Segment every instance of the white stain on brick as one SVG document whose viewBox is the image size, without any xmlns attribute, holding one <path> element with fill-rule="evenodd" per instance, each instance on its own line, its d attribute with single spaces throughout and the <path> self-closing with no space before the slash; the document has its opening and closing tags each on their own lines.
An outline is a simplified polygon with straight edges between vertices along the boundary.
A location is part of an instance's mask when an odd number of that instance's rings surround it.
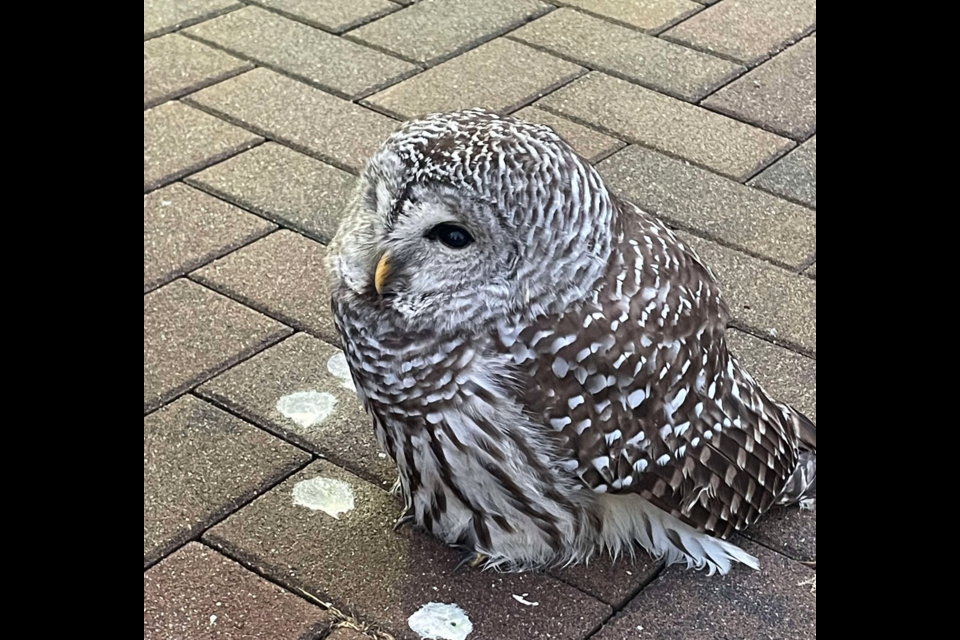
<svg viewBox="0 0 960 640">
<path fill-rule="evenodd" d="M 338 351 L 335 355 L 330 357 L 327 362 L 327 369 L 331 374 L 340 380 L 342 386 L 347 390 L 355 391 L 355 387 L 344 353 Z"/>
<path fill-rule="evenodd" d="M 330 393 L 311 390 L 292 393 L 279 398 L 276 408 L 279 413 L 302 427 L 308 428 L 324 422 L 334 411 L 337 401 L 336 397 Z"/>
<path fill-rule="evenodd" d="M 345 482 L 339 480 L 323 477 L 316 477 L 311 479 L 300 481 L 293 487 L 293 504 L 315 510 L 322 511 L 336 519 L 342 514 L 353 510 L 355 502 L 351 486 Z"/>
<path fill-rule="evenodd" d="M 457 605 L 431 602 L 423 606 L 408 619 L 408 626 L 424 640 L 465 640 L 473 629 L 472 624 L 465 612 Z"/>
</svg>

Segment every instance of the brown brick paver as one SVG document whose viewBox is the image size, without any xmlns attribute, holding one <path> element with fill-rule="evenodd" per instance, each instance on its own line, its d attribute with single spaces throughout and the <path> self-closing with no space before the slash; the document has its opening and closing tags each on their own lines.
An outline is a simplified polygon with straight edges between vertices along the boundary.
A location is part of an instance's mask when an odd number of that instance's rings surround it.
<svg viewBox="0 0 960 640">
<path fill-rule="evenodd" d="M 196 535 L 276 481 L 309 461 L 309 455 L 287 443 L 197 398 L 187 395 L 144 418 L 144 564 L 149 564 L 188 539 Z"/>
<path fill-rule="evenodd" d="M 705 580 L 700 574 L 672 567 L 639 594 L 622 614 L 595 636 L 596 640 L 724 640 L 731 638 L 746 640 L 809 640 L 816 637 L 816 597 L 807 583 L 815 574 L 806 567 L 756 545 L 740 541 L 744 548 L 758 557 L 764 570 L 757 572 L 738 572 L 713 580 Z"/>
<path fill-rule="evenodd" d="M 344 355 L 336 347 L 305 334 L 297 334 L 208 382 L 197 389 L 200 395 L 291 441 L 359 474 L 383 488 L 389 488 L 397 478 L 396 466 L 381 450 L 376 442 L 370 418 L 365 414 L 344 366 Z"/>
<path fill-rule="evenodd" d="M 312 640 L 331 627 L 334 621 L 330 614 L 273 584 L 202 544 L 193 542 L 144 573 L 144 640 L 261 640 L 265 638 L 299 640 Z"/>
<path fill-rule="evenodd" d="M 466 640 L 808 639 L 816 637 L 815 569 L 800 563 L 816 558 L 816 511 L 777 508 L 735 540 L 760 558 L 761 572 L 737 567 L 726 577 L 665 567 L 639 550 L 636 559 L 595 556 L 588 565 L 517 575 L 454 569 L 458 554 L 415 530 L 391 530 L 402 505 L 387 492 L 396 478 L 396 467 L 381 450 L 344 366 L 326 292 L 325 254 L 367 159 L 404 118 L 450 109 L 485 107 L 551 126 L 601 172 L 610 189 L 663 218 L 712 267 L 732 312 L 729 347 L 767 391 L 816 420 L 816 1 L 804 0 L 144 0 L 144 638 L 384 640 L 418 640 L 407 619 L 427 603 L 457 604 L 474 625 Z"/>
<path fill-rule="evenodd" d="M 619 137 L 689 161 L 738 180 L 746 179 L 763 166 L 793 146 L 792 142 L 782 137 L 626 81 L 596 71 L 541 99 L 537 104 L 550 111 L 590 124 Z"/>
<path fill-rule="evenodd" d="M 269 137 L 343 168 L 357 172 L 379 145 L 398 125 L 396 121 L 267 69 L 256 69 L 192 95 L 185 99 Z"/>
<path fill-rule="evenodd" d="M 252 68 L 252 64 L 177 34 L 170 34 L 144 42 L 144 109 L 148 108 L 212 84 Z"/>
<path fill-rule="evenodd" d="M 291 333 L 291 329 L 263 315 L 195 283 L 180 278 L 144 296 L 144 413 L 148 412 L 231 365 Z"/>
<path fill-rule="evenodd" d="M 246 149 L 261 141 L 261 137 L 179 102 L 169 102 L 144 112 L 144 193 Z"/>
<path fill-rule="evenodd" d="M 399 118 L 409 118 L 433 112 L 475 107 L 481 107 L 502 112 L 511 112 L 583 73 L 584 68 L 508 39 L 499 39 L 490 42 L 370 97 L 367 102 Z"/>
<path fill-rule="evenodd" d="M 268 67 L 276 69 L 346 98 L 355 98 L 392 83 L 415 72 L 417 68 L 409 63 L 257 7 L 247 7 L 187 29 L 185 33 L 223 48 Z"/>
<path fill-rule="evenodd" d="M 744 71 L 741 65 L 662 40 L 570 9 L 560 9 L 512 33 L 512 38 L 588 67 L 600 70 L 675 97 L 690 101 L 697 101 Z"/>
<path fill-rule="evenodd" d="M 342 610 L 349 610 L 362 619 L 378 620 L 401 640 L 419 640 L 407 625 L 407 618 L 429 602 L 455 603 L 464 610 L 474 626 L 468 640 L 581 640 L 610 611 L 607 606 L 578 590 L 542 573 L 502 574 L 467 571 L 452 575 L 459 557 L 432 537 L 405 529 L 395 534 L 391 528 L 401 504 L 382 490 L 325 461 L 317 461 L 208 532 L 204 540 L 241 559 L 291 589 L 301 589 L 322 599 L 330 599 Z M 345 483 L 353 497 L 354 509 L 333 516 L 315 507 L 324 503 L 311 501 L 311 483 L 332 481 Z M 515 600 L 514 595 L 539 605 L 526 605 Z"/>
<path fill-rule="evenodd" d="M 334 33 L 340 33 L 365 22 L 399 9 L 399 5 L 386 0 L 251 0 L 251 4 L 259 5 L 300 21 Z"/>
<path fill-rule="evenodd" d="M 275 225 L 188 186 L 177 183 L 144 195 L 144 293 L 276 229 Z"/>
<path fill-rule="evenodd" d="M 816 27 L 816 0 L 723 0 L 662 34 L 664 38 L 705 51 L 728 57 L 737 61 L 752 65 L 781 50 Z"/>
<path fill-rule="evenodd" d="M 617 22 L 645 31 L 660 30 L 702 9 L 696 4 L 687 0 L 558 0 L 557 4 L 567 5 L 612 21 Z"/>
<path fill-rule="evenodd" d="M 764 193 L 684 162 L 632 145 L 600 164 L 599 169 L 612 188 L 642 208 L 680 226 L 693 229 L 724 243 L 794 268 L 807 263 L 814 254 L 816 246 L 816 216 L 810 210 Z"/>
<path fill-rule="evenodd" d="M 353 175 L 282 145 L 269 142 L 189 177 L 187 181 L 223 199 L 285 226 L 299 231 L 321 242 L 328 242 L 335 234 L 344 203 L 352 194 L 356 179 Z"/>
<path fill-rule="evenodd" d="M 735 81 L 703 101 L 704 106 L 798 140 L 804 140 L 814 132 L 816 127 L 816 45 L 817 39 L 815 35 L 803 40 Z"/>
<path fill-rule="evenodd" d="M 281 230 L 194 272 L 191 278 L 299 329 L 307 330 L 331 342 L 337 341 L 329 305 L 322 295 L 325 290 L 324 258 L 325 250 L 321 244 L 288 230 Z"/>
<path fill-rule="evenodd" d="M 350 38 L 385 50 L 405 59 L 430 66 L 513 28 L 528 19 L 548 10 L 549 6 L 537 0 L 425 0 L 409 8 L 356 29 L 350 34 Z"/>
</svg>

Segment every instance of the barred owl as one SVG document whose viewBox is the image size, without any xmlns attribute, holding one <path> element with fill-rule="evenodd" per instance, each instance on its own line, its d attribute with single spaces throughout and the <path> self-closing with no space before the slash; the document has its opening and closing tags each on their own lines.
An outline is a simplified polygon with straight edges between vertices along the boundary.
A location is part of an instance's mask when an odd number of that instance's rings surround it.
<svg viewBox="0 0 960 640">
<path fill-rule="evenodd" d="M 350 369 L 381 446 L 396 462 L 406 507 L 403 517 L 451 545 L 465 549 L 472 564 L 514 571 L 584 561 L 595 553 L 632 554 L 637 545 L 666 562 L 726 573 L 736 561 L 756 568 L 756 559 L 726 539 L 776 504 L 813 504 L 816 488 L 816 426 L 796 410 L 769 397 L 728 351 L 724 333 L 730 317 L 712 274 L 689 247 L 658 219 L 610 193 L 597 171 L 550 128 L 479 110 L 434 115 L 402 125 L 369 161 L 327 256 L 334 316 Z"/>
</svg>

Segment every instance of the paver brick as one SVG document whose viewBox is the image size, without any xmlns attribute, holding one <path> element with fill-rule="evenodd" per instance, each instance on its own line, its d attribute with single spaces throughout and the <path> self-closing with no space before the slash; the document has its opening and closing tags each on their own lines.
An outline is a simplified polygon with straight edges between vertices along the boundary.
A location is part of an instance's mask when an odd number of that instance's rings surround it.
<svg viewBox="0 0 960 640">
<path fill-rule="evenodd" d="M 635 558 L 623 557 L 614 560 L 607 554 L 598 555 L 587 563 L 550 571 L 552 575 L 619 610 L 646 584 L 656 576 L 663 567 L 663 562 L 654 560 L 641 548 L 637 547 Z"/>
<path fill-rule="evenodd" d="M 816 208 L 816 134 L 805 142 L 751 180 L 748 184 L 785 198 Z"/>
<path fill-rule="evenodd" d="M 353 175 L 281 145 L 269 142 L 189 177 L 188 182 L 231 202 L 288 227 L 292 227 L 325 244 L 335 235 L 341 215 L 353 191 L 356 179 Z"/>
<path fill-rule="evenodd" d="M 186 97 L 187 101 L 202 106 L 287 145 L 352 172 L 358 172 L 387 136 L 397 127 L 398 123 L 382 115 L 266 69 L 259 68 Z"/>
<path fill-rule="evenodd" d="M 816 423 L 817 416 L 816 403 L 816 382 L 817 369 L 815 360 L 771 343 L 736 329 L 728 329 L 726 336 L 729 349 L 752 375 L 775 400 L 785 402 L 799 410 Z"/>
<path fill-rule="evenodd" d="M 286 16 L 334 33 L 341 33 L 365 22 L 399 9 L 398 4 L 384 0 L 351 0 L 347 2 L 343 0 L 251 0 L 252 4 L 260 5 Z"/>
<path fill-rule="evenodd" d="M 548 10 L 548 6 L 536 0 L 424 0 L 411 7 L 365 25 L 351 32 L 349 37 L 385 50 L 405 59 L 430 66 L 503 33 Z"/>
<path fill-rule="evenodd" d="M 222 370 L 291 333 L 289 328 L 195 283 L 182 279 L 168 284 L 144 296 L 144 414 Z"/>
<path fill-rule="evenodd" d="M 625 140 L 637 143 L 689 161 L 735 179 L 742 181 L 793 145 L 789 140 L 721 115 L 605 74 L 593 72 L 539 101 L 537 105 L 559 114 L 590 124 Z"/>
<path fill-rule="evenodd" d="M 598 166 L 610 188 L 647 211 L 683 228 L 694 229 L 724 243 L 770 259 L 798 270 L 816 252 L 816 214 L 808 209 L 769 195 L 689 164 L 637 146 L 632 146 L 615 154 Z"/>
<path fill-rule="evenodd" d="M 816 282 L 804 276 L 792 273 L 763 261 L 681 231 L 678 236 L 694 248 L 719 281 L 723 297 L 729 306 L 735 322 L 757 334 L 762 335 L 774 342 L 815 355 L 816 351 Z"/>
<path fill-rule="evenodd" d="M 236 248 L 272 231 L 276 226 L 224 202 L 178 182 L 144 196 L 144 293 Z"/>
<path fill-rule="evenodd" d="M 389 488 L 398 476 L 395 464 L 381 449 L 375 438 L 371 419 L 365 413 L 352 385 L 342 352 L 337 348 L 305 334 L 296 334 L 282 343 L 231 369 L 200 387 L 198 393 L 255 423 L 358 474 L 384 488 Z"/>
<path fill-rule="evenodd" d="M 417 68 L 412 64 L 257 7 L 247 7 L 188 29 L 186 33 L 255 61 L 262 65 L 281 71 L 348 99 L 356 98 L 393 83 L 416 72 Z"/>
<path fill-rule="evenodd" d="M 206 533 L 205 539 L 292 589 L 299 588 L 367 621 L 381 624 L 400 640 L 419 640 L 406 621 L 421 607 L 432 602 L 459 605 L 472 622 L 471 640 L 582 640 L 610 614 L 610 607 L 543 573 L 501 574 L 467 569 L 453 575 L 458 555 L 431 537 L 407 528 L 395 533 L 391 528 L 402 507 L 394 497 L 321 459 Z M 348 495 L 353 497 L 353 509 L 342 510 L 349 505 Z M 538 605 L 520 603 L 514 596 Z"/>
<path fill-rule="evenodd" d="M 331 342 L 337 342 L 329 301 L 326 291 L 324 259 L 325 247 L 290 230 L 280 230 L 194 272 L 191 278 L 301 330 L 306 330 Z"/>
<path fill-rule="evenodd" d="M 702 104 L 720 112 L 797 140 L 804 140 L 816 131 L 816 36 L 813 35 L 790 47 L 781 53 L 720 90 L 705 100 Z"/>
<path fill-rule="evenodd" d="M 261 640 L 265 638 L 299 640 L 312 640 L 328 629 L 334 620 L 330 614 L 264 579 L 206 546 L 193 542 L 144 573 L 144 640 Z"/>
<path fill-rule="evenodd" d="M 533 123 L 548 125 L 563 138 L 582 156 L 591 162 L 596 162 L 625 146 L 624 142 L 580 124 L 535 107 L 530 106 L 512 114 L 517 117 Z"/>
<path fill-rule="evenodd" d="M 144 42 L 144 109 L 148 108 L 217 82 L 252 68 L 252 64 L 196 42 L 177 34 L 170 34 Z"/>
<path fill-rule="evenodd" d="M 816 28 L 816 0 L 724 0 L 693 16 L 663 33 L 662 37 L 694 48 L 728 57 L 751 66 L 774 54 Z"/>
<path fill-rule="evenodd" d="M 233 0 L 145 0 L 143 8 L 144 17 L 144 40 L 215 16 L 242 6 L 240 2 Z"/>
<path fill-rule="evenodd" d="M 683 19 L 702 8 L 689 0 L 559 0 L 556 4 L 568 5 L 606 19 L 615 21 L 645 31 L 658 31 Z"/>
<path fill-rule="evenodd" d="M 722 640 L 730 638 L 746 640 L 808 640 L 816 637 L 816 597 L 808 583 L 816 574 L 806 567 L 752 543 L 736 538 L 734 542 L 759 558 L 762 570 L 757 571 L 738 566 L 729 575 L 707 577 L 704 573 L 684 570 L 672 566 L 640 593 L 623 612 L 595 636 L 596 640 Z"/>
<path fill-rule="evenodd" d="M 741 65 L 706 54 L 569 9 L 559 9 L 511 33 L 509 37 L 591 68 L 600 70 L 680 99 L 696 102 L 745 70 Z"/>
<path fill-rule="evenodd" d="M 146 566 L 191 538 L 277 481 L 310 461 L 308 454 L 241 420 L 188 394 L 144 418 L 144 562 Z"/>
<path fill-rule="evenodd" d="M 583 72 L 581 67 L 508 39 L 500 38 L 479 47 L 371 96 L 365 101 L 402 120 L 430 113 L 477 107 L 481 107 L 500 112 L 511 112 L 562 85 Z"/>
<path fill-rule="evenodd" d="M 262 141 L 258 136 L 179 102 L 168 102 L 144 112 L 144 192 L 171 182 L 185 175 L 244 150 Z"/>
</svg>

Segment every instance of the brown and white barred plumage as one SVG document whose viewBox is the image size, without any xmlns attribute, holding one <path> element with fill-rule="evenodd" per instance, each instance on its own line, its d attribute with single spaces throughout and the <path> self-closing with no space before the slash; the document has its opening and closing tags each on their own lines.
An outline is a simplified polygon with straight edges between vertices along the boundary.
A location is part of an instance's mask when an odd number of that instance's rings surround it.
<svg viewBox="0 0 960 640">
<path fill-rule="evenodd" d="M 329 253 L 335 319 L 357 387 L 382 446 L 397 463 L 408 510 L 419 525 L 451 544 L 464 546 L 488 557 L 490 567 L 521 569 L 587 560 L 596 550 L 633 554 L 634 543 L 669 561 L 726 573 L 734 559 L 756 567 L 755 559 L 723 539 L 751 524 L 771 506 L 815 499 L 816 427 L 795 410 L 772 400 L 728 352 L 724 334 L 730 316 L 713 277 L 691 249 L 654 217 L 608 193 L 598 173 L 549 128 L 473 109 L 405 123 L 370 161 Z M 447 251 L 424 237 L 431 225 L 453 220 L 478 238 L 469 251 Z M 375 272 L 388 255 L 392 274 L 380 292 L 375 288 Z"/>
</svg>

